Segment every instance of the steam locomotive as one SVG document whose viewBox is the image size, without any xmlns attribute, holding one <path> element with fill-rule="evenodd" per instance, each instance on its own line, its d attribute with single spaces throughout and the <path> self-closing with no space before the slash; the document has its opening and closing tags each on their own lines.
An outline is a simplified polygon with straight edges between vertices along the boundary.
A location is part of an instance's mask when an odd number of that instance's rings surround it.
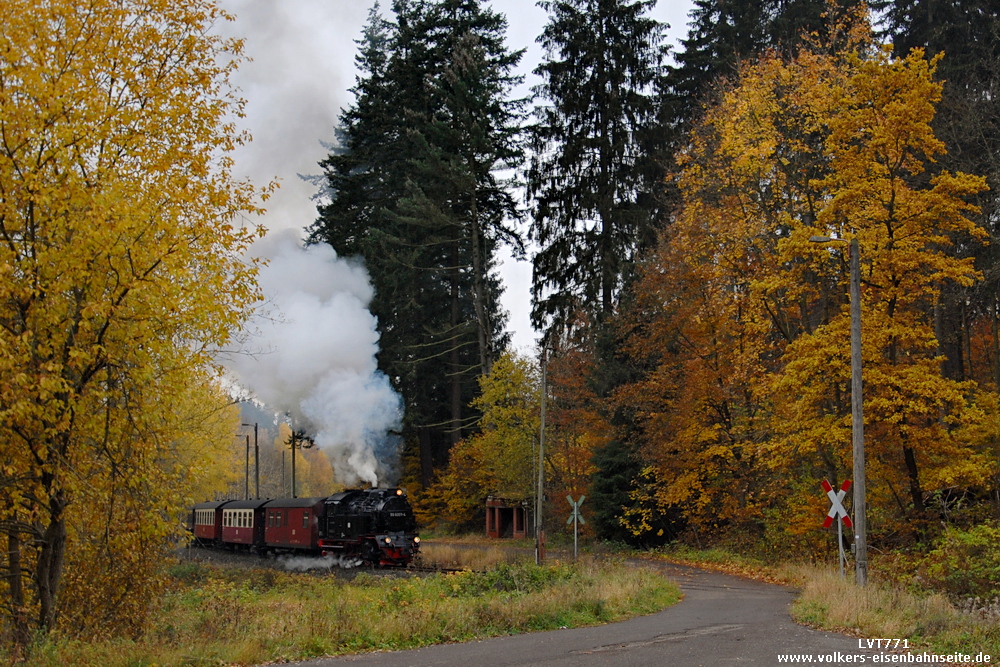
<svg viewBox="0 0 1000 667">
<path fill-rule="evenodd" d="M 419 551 L 420 542 L 412 509 L 404 491 L 396 487 L 344 491 L 328 497 L 266 499 L 207 502 L 197 504 L 190 510 L 189 525 L 193 541 L 199 545 L 262 553 L 290 553 L 343 556 L 357 559 L 374 566 L 406 566 Z"/>
</svg>

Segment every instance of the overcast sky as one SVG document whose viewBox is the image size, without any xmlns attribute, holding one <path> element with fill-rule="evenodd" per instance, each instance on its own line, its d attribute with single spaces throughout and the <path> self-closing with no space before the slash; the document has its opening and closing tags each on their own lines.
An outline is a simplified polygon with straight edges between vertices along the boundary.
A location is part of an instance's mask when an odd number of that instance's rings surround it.
<svg viewBox="0 0 1000 667">
<path fill-rule="evenodd" d="M 296 175 L 319 173 L 317 163 L 327 155 L 320 141 L 330 142 L 340 109 L 353 101 L 349 90 L 355 83 L 354 59 L 357 39 L 374 0 L 221 0 L 221 4 L 238 18 L 223 28 L 226 32 L 246 39 L 246 54 L 254 60 L 243 64 L 234 80 L 247 101 L 245 126 L 253 136 L 253 142 L 236 153 L 236 172 L 241 176 L 248 176 L 260 185 L 276 177 L 282 187 L 267 203 L 268 212 L 263 223 L 270 229 L 294 229 L 300 232 L 315 220 L 314 186 Z M 535 0 L 492 0 L 493 9 L 508 16 L 508 45 L 512 50 L 527 48 L 521 67 L 526 89 L 535 83 L 531 73 L 543 55 L 535 40 L 546 21 L 546 13 L 535 5 Z M 506 289 L 503 306 L 510 313 L 509 326 L 515 346 L 528 352 L 538 337 L 529 324 L 531 263 L 506 257 L 500 270 Z M 691 0 L 660 0 L 651 16 L 670 25 L 668 41 L 674 46 L 686 33 Z M 380 3 L 386 14 L 389 0 Z"/>
</svg>

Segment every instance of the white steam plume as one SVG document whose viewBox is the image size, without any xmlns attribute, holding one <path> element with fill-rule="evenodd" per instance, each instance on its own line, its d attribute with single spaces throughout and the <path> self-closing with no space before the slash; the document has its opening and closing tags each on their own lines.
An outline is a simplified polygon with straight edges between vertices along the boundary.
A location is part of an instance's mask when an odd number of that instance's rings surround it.
<svg viewBox="0 0 1000 667">
<path fill-rule="evenodd" d="M 305 430 L 327 454 L 339 481 L 350 486 L 363 481 L 377 487 L 380 479 L 393 475 L 398 459 L 399 431 L 402 417 L 402 402 L 385 375 L 377 369 L 378 335 L 375 318 L 367 309 L 374 292 L 362 264 L 340 258 L 330 246 L 323 244 L 302 248 L 293 232 L 278 232 L 261 241 L 253 250 L 269 262 L 257 276 L 267 302 L 253 322 L 254 331 L 246 331 L 248 353 L 235 355 L 226 365 L 238 381 L 272 409 L 290 414 L 295 430 Z"/>
<path fill-rule="evenodd" d="M 286 557 L 279 557 L 279 561 L 286 571 L 292 571 L 303 572 L 320 569 L 331 569 L 335 568 L 350 569 L 363 565 L 363 561 L 355 556 L 328 555 L 319 557 L 298 556 Z"/>
</svg>

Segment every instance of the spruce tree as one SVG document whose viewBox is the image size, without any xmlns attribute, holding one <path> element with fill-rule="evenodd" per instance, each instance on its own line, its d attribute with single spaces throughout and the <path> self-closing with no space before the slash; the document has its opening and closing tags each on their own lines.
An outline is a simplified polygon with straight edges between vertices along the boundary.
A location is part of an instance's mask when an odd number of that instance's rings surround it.
<svg viewBox="0 0 1000 667">
<path fill-rule="evenodd" d="M 661 46 L 664 26 L 645 15 L 656 0 L 544 0 L 539 3 L 551 15 L 538 40 L 545 49 L 545 59 L 534 72 L 543 78 L 536 90 L 535 122 L 530 129 L 533 154 L 527 173 L 527 190 L 531 203 L 532 221 L 530 235 L 540 248 L 533 259 L 533 323 L 548 334 L 570 328 L 580 312 L 597 321 L 611 313 L 643 240 L 650 238 L 655 207 L 645 195 L 662 186 L 651 177 L 650 156 L 643 143 L 655 120 L 655 87 L 661 75 L 665 49 Z"/>
<path fill-rule="evenodd" d="M 405 441 L 419 449 L 421 482 L 430 483 L 435 466 L 445 462 L 449 448 L 474 426 L 477 415 L 467 413 L 479 373 L 486 372 L 494 355 L 506 345 L 494 256 L 499 242 L 521 243 L 506 221 L 516 214 L 508 187 L 495 173 L 519 158 L 517 142 L 518 106 L 507 97 L 517 81 L 512 72 L 521 55 L 504 49 L 505 18 L 483 7 L 482 0 L 394 0 L 394 21 L 385 21 L 374 8 L 359 44 L 359 79 L 355 87 L 356 103 L 342 113 L 338 147 L 323 163 L 331 196 L 310 231 L 311 240 L 329 242 L 340 254 L 363 257 L 376 290 L 371 309 L 378 319 L 381 349 L 379 364 L 405 398 Z"/>
</svg>

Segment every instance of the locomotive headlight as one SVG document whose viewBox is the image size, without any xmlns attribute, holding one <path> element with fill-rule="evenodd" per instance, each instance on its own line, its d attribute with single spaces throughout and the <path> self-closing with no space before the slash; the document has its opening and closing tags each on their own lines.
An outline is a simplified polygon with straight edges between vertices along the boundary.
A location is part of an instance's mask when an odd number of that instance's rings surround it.
<svg viewBox="0 0 1000 667">
<path fill-rule="evenodd" d="M 403 495 L 403 493 L 402 489 L 396 489 L 396 495 L 399 496 Z"/>
<path fill-rule="evenodd" d="M 420 542 L 420 538 L 419 536 L 415 536 L 413 539 L 413 541 L 415 544 L 419 544 Z"/>
<path fill-rule="evenodd" d="M 387 537 L 384 538 L 384 542 L 387 544 L 391 544 L 391 538 L 387 536 Z"/>
</svg>

